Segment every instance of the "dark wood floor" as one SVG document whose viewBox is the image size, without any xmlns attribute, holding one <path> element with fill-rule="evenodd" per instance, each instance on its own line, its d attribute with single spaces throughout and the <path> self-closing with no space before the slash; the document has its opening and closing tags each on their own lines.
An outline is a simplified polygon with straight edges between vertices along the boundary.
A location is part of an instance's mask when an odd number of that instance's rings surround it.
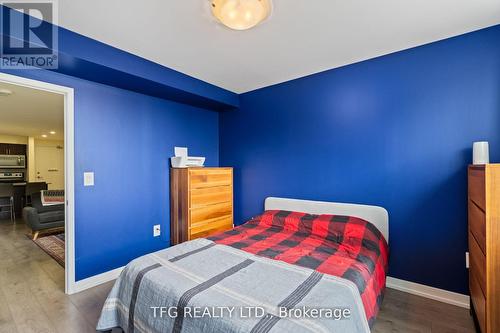
<svg viewBox="0 0 500 333">
<path fill-rule="evenodd" d="M 64 269 L 24 235 L 29 231 L 21 221 L 16 224 L 0 220 L 0 333 L 51 332 L 94 332 L 101 308 L 113 283 L 108 283 L 71 296 L 64 295 Z M 401 292 L 388 289 L 373 332 L 380 333 L 428 333 L 475 332 L 468 310 Z"/>
<path fill-rule="evenodd" d="M 387 289 L 382 307 L 372 331 L 376 333 L 396 332 L 409 333 L 450 333 L 454 332 L 459 333 L 470 333 L 475 332 L 473 321 L 468 309 L 458 307 L 391 289 Z"/>
</svg>

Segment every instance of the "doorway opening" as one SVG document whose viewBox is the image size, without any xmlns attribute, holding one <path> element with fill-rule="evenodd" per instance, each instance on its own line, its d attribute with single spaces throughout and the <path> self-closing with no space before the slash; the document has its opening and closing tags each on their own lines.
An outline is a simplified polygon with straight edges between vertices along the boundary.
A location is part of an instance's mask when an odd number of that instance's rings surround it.
<svg viewBox="0 0 500 333">
<path fill-rule="evenodd" d="M 0 237 L 6 248 L 10 249 L 6 255 L 13 258 L 7 263 L 29 265 L 34 261 L 43 261 L 44 269 L 32 272 L 42 274 L 46 270 L 51 279 L 69 294 L 75 292 L 74 245 L 74 210 L 73 89 L 11 75 L 0 73 Z"/>
</svg>

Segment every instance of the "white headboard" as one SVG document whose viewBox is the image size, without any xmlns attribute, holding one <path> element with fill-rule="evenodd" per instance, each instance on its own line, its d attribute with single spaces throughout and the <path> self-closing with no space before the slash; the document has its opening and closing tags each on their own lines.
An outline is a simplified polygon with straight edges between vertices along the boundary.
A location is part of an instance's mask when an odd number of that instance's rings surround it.
<svg viewBox="0 0 500 333">
<path fill-rule="evenodd" d="M 384 236 L 388 243 L 389 241 L 389 228 L 388 213 L 386 209 L 376 206 L 353 204 L 329 202 L 292 199 L 271 197 L 265 198 L 265 210 L 281 210 L 294 211 L 312 214 L 322 214 L 341 215 L 358 217 L 370 222 L 378 228 Z"/>
</svg>

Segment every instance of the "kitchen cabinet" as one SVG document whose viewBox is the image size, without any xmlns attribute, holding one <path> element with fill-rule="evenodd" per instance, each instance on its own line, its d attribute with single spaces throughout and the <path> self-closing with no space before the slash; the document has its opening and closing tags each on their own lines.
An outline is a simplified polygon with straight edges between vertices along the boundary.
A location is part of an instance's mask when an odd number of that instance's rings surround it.
<svg viewBox="0 0 500 333">
<path fill-rule="evenodd" d="M 0 154 L 3 155 L 8 155 L 9 149 L 9 144 L 0 143 Z"/>
<path fill-rule="evenodd" d="M 26 145 L 22 144 L 18 144 L 0 143 L 0 154 L 5 155 L 26 155 Z"/>
<path fill-rule="evenodd" d="M 9 150 L 9 154 L 12 155 L 26 155 L 27 149 L 26 150 L 26 145 L 20 144 L 10 144 Z"/>
</svg>

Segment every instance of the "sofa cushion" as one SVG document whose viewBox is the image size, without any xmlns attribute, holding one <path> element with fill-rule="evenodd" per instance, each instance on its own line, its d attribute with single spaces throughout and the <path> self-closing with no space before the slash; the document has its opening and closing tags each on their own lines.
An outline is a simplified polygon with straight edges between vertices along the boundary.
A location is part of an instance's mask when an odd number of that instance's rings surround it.
<svg viewBox="0 0 500 333">
<path fill-rule="evenodd" d="M 39 213 L 39 220 L 40 224 L 49 223 L 51 222 L 64 221 L 65 217 L 65 213 L 63 209 L 58 211 L 51 211 L 47 212 Z"/>
<path fill-rule="evenodd" d="M 45 206 L 44 207 L 41 201 L 41 192 L 36 192 L 31 195 L 32 207 L 36 208 L 39 213 L 49 212 L 58 211 L 62 211 L 64 217 L 64 204 Z"/>
</svg>

